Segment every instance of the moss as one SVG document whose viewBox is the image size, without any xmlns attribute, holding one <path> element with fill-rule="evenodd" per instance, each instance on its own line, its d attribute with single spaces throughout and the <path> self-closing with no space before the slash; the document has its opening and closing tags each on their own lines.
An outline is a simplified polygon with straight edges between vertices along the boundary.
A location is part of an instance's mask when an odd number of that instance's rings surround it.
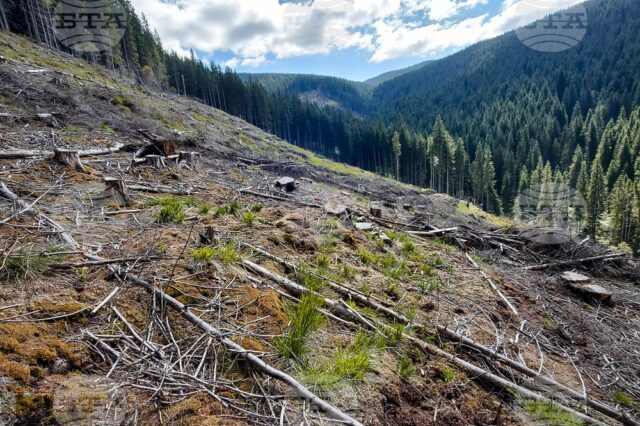
<svg viewBox="0 0 640 426">
<path fill-rule="evenodd" d="M 41 301 L 35 303 L 31 306 L 31 310 L 36 311 L 40 311 L 41 313 L 62 314 L 78 312 L 86 307 L 78 302 L 59 302 Z"/>
<path fill-rule="evenodd" d="M 19 362 L 9 360 L 3 357 L 0 357 L 0 373 L 5 376 L 9 377 L 20 382 L 25 383 L 29 382 L 31 379 L 31 370 L 29 366 Z"/>
</svg>

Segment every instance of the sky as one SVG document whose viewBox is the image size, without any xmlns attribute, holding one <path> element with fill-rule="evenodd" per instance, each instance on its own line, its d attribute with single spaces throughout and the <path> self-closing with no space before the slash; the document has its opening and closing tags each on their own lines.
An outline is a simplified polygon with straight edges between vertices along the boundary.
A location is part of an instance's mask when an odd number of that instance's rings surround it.
<svg viewBox="0 0 640 426">
<path fill-rule="evenodd" d="M 479 41 L 492 38 L 541 18 L 550 12 L 576 4 L 579 0 L 131 0 L 137 12 L 144 13 L 150 25 L 158 31 L 165 48 L 187 56 L 192 48 L 199 59 L 234 68 L 239 72 L 262 73 L 304 73 L 328 75 L 362 81 L 388 71 L 399 69 L 427 60 L 437 59 L 451 54 Z"/>
</svg>

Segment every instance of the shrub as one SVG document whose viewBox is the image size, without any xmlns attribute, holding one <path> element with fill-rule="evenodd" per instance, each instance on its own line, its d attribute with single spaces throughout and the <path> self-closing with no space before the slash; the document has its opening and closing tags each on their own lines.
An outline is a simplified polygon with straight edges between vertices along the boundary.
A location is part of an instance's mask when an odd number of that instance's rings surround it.
<svg viewBox="0 0 640 426">
<path fill-rule="evenodd" d="M 302 357 L 309 351 L 306 345 L 308 339 L 310 335 L 324 324 L 324 318 L 317 309 L 323 305 L 324 301 L 320 298 L 311 294 L 306 294 L 302 296 L 295 310 L 291 312 L 290 324 L 287 333 L 283 336 L 275 340 L 275 346 L 285 357 L 301 361 Z"/>
</svg>

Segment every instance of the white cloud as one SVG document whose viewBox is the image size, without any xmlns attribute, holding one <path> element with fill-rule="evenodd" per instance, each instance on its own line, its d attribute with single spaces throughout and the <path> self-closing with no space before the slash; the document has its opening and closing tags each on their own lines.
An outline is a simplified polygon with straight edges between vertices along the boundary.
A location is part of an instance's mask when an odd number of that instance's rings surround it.
<svg viewBox="0 0 640 426">
<path fill-rule="evenodd" d="M 539 18 L 550 11 L 574 4 L 576 0 L 535 0 L 535 4 L 541 4 L 546 7 L 523 10 L 521 3 L 527 0 L 503 0 L 500 12 L 494 16 L 483 13 L 463 19 L 454 19 L 464 10 L 487 4 L 489 0 L 300 0 L 281 4 L 278 0 L 132 0 L 136 10 L 145 14 L 151 26 L 157 29 L 166 48 L 187 56 L 191 48 L 208 55 L 223 51 L 232 53 L 234 57 L 224 65 L 232 66 L 258 67 L 266 62 L 269 54 L 279 58 L 329 53 L 336 50 L 354 48 L 372 51 L 371 61 L 376 62 L 399 58 L 428 56 L 454 48 L 461 48 L 480 40 L 495 36 Z M 425 13 L 432 22 L 423 22 L 419 17 Z"/>
</svg>

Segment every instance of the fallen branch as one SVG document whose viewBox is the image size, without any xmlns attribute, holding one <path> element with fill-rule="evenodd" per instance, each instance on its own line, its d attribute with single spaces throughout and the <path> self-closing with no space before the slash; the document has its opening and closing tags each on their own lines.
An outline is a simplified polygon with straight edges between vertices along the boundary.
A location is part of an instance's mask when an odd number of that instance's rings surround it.
<svg viewBox="0 0 640 426">
<path fill-rule="evenodd" d="M 187 320 L 211 336 L 216 338 L 230 351 L 239 355 L 252 366 L 270 376 L 287 384 L 313 406 L 317 406 L 322 412 L 327 413 L 336 419 L 349 425 L 362 426 L 362 424 L 337 408 L 320 398 L 313 393 L 291 376 L 271 366 L 252 353 L 244 349 L 243 347 L 226 337 L 224 333 L 189 311 L 187 307 L 175 299 L 154 286 L 139 278 L 128 274 L 127 278 L 134 283 L 144 288 L 161 299 L 169 306 L 175 310 Z"/>
<path fill-rule="evenodd" d="M 438 236 L 444 234 L 457 232 L 459 228 L 455 227 L 454 228 L 438 229 L 430 231 L 407 231 L 407 233 L 413 235 L 421 237 L 431 237 Z"/>
<path fill-rule="evenodd" d="M 569 260 L 529 266 L 523 269 L 528 270 L 534 271 L 553 268 L 561 266 L 572 266 L 581 265 L 587 263 L 591 263 L 599 261 L 607 261 L 619 259 L 626 257 L 626 254 L 607 254 L 609 255 L 604 255 L 579 259 Z"/>
<path fill-rule="evenodd" d="M 261 193 L 257 192 L 247 189 L 242 189 L 238 192 L 245 194 L 280 201 L 298 204 L 298 205 L 315 208 L 324 208 L 321 205 L 304 201 L 299 200 L 294 198 L 288 198 L 266 194 Z"/>
<path fill-rule="evenodd" d="M 506 297 L 498 288 L 494 282 L 484 273 L 473 259 L 465 252 L 465 256 L 469 262 L 473 265 L 474 268 L 478 270 L 487 283 L 489 284 L 491 288 L 509 308 L 514 314 L 514 315 L 519 316 L 517 309 L 513 305 Z"/>
</svg>

